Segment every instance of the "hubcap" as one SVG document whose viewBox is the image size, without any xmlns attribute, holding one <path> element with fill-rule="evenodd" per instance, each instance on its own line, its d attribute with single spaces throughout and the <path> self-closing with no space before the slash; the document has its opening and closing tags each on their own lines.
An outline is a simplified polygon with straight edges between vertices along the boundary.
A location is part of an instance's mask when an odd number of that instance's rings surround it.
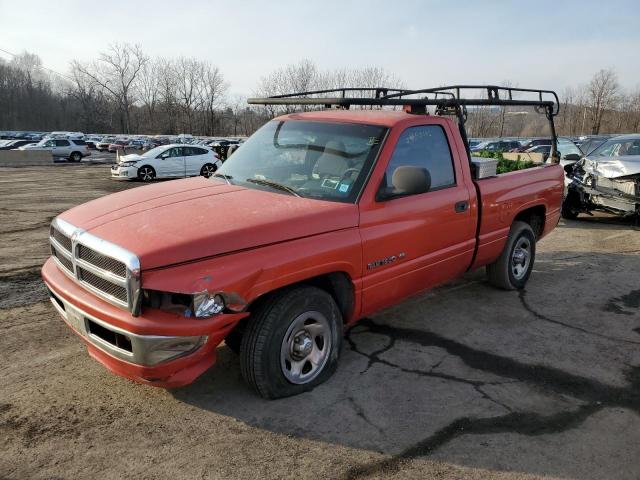
<svg viewBox="0 0 640 480">
<path fill-rule="evenodd" d="M 150 169 L 146 168 L 142 170 L 142 176 L 143 180 L 151 180 L 153 177 Z"/>
<path fill-rule="evenodd" d="M 329 357 L 332 345 L 331 340 L 331 330 L 328 322 L 324 315 L 316 311 L 303 313 L 294 319 L 287 330 L 282 341 L 280 360 L 282 372 L 288 381 L 295 384 L 305 384 L 316 378 L 322 371 Z"/>
<path fill-rule="evenodd" d="M 209 166 L 205 166 L 203 169 L 204 176 L 208 178 L 209 177 L 214 173 L 215 173 L 215 169 L 213 167 Z"/>
<path fill-rule="evenodd" d="M 511 264 L 512 273 L 515 279 L 519 280 L 523 278 L 528 270 L 531 259 L 531 243 L 528 238 L 522 237 L 517 240 L 512 253 Z"/>
</svg>

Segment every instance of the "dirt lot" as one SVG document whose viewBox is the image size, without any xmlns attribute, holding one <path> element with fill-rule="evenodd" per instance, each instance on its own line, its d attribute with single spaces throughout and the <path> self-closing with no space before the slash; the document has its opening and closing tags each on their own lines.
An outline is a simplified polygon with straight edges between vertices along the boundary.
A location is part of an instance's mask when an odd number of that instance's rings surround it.
<svg viewBox="0 0 640 480">
<path fill-rule="evenodd" d="M 71 206 L 122 189 L 140 185 L 111 182 L 106 166 L 61 165 L 48 167 L 0 170 L 0 478 L 99 478 L 362 478 L 369 477 L 422 478 L 519 479 L 545 476 L 581 479 L 639 479 L 640 467 L 640 233 L 629 225 L 604 216 L 563 223 L 539 245 L 536 267 L 526 292 L 501 292 L 488 287 L 480 271 L 365 320 L 349 332 L 339 370 L 330 381 L 308 394 L 269 403 L 254 395 L 241 381 L 237 356 L 220 346 L 219 363 L 192 386 L 172 391 L 144 387 L 112 375 L 88 356 L 80 340 L 65 326 L 50 304 L 38 272 L 48 253 L 46 228 L 53 217 Z"/>
</svg>

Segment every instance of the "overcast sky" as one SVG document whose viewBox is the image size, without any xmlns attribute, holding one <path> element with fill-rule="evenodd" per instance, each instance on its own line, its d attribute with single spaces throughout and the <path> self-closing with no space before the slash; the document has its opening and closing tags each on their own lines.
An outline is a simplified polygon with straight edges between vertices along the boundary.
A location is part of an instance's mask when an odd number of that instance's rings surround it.
<svg viewBox="0 0 640 480">
<path fill-rule="evenodd" d="M 112 42 L 138 43 L 150 55 L 176 56 L 185 55 L 210 60 L 221 68 L 234 93 L 251 94 L 260 77 L 281 66 L 307 57 L 323 69 L 377 65 L 389 70 L 414 88 L 456 83 L 498 83 L 508 79 L 520 87 L 548 88 L 562 91 L 566 86 L 584 83 L 600 68 L 615 68 L 622 86 L 633 88 L 640 86 L 640 1 L 448 1 L 390 0 L 382 1 L 276 1 L 221 0 L 217 1 L 33 1 L 0 0 L 0 49 L 18 53 L 25 50 L 38 54 L 46 67 L 66 73 L 71 59 L 90 60 Z M 0 57 L 11 58 L 0 52 Z"/>
</svg>

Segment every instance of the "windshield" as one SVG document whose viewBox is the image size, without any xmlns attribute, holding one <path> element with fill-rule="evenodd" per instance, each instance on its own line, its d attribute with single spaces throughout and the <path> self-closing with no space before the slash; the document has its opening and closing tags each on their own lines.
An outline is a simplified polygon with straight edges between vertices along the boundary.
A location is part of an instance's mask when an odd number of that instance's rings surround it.
<svg viewBox="0 0 640 480">
<path fill-rule="evenodd" d="M 143 153 L 139 156 L 145 157 L 152 158 L 164 152 L 168 148 L 165 146 L 158 146 Z"/>
<path fill-rule="evenodd" d="M 597 156 L 602 157 L 625 156 L 636 156 L 640 155 L 640 137 L 635 138 L 614 138 L 607 141 L 594 150 L 593 152 L 589 154 L 590 157 Z"/>
<path fill-rule="evenodd" d="M 386 132 L 386 128 L 371 125 L 302 121 L 271 121 L 255 133 L 225 162 L 216 175 L 231 183 L 310 198 L 354 203 L 366 180 Z"/>
</svg>

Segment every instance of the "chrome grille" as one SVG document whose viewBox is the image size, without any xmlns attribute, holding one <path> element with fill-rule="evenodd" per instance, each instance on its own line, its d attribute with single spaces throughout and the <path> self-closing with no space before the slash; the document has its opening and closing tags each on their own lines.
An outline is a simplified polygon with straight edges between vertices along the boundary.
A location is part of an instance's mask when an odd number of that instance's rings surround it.
<svg viewBox="0 0 640 480">
<path fill-rule="evenodd" d="M 112 273 L 122 278 L 126 278 L 126 265 L 122 262 L 102 254 L 84 245 L 78 244 L 76 252 L 76 257 L 89 263 L 101 269 Z"/>
<path fill-rule="evenodd" d="M 78 279 L 83 283 L 85 283 L 105 294 L 118 300 L 126 305 L 127 303 L 127 291 L 126 287 L 115 284 L 78 266 L 77 269 Z"/>
<path fill-rule="evenodd" d="M 73 264 L 71 260 L 65 255 L 57 250 L 55 246 L 51 245 L 51 253 L 58 261 L 67 271 L 69 273 L 73 275 Z"/>
<path fill-rule="evenodd" d="M 100 297 L 113 304 L 131 311 L 133 315 L 138 315 L 140 307 L 140 267 L 138 258 L 123 248 L 99 238 L 62 220 L 55 219 L 51 226 L 50 235 L 51 253 L 61 270 L 85 288 Z"/>
<path fill-rule="evenodd" d="M 51 228 L 51 237 L 57 241 L 59 245 L 70 253 L 72 248 L 72 243 L 71 238 L 67 236 L 63 233 L 58 230 L 52 225 Z"/>
</svg>

